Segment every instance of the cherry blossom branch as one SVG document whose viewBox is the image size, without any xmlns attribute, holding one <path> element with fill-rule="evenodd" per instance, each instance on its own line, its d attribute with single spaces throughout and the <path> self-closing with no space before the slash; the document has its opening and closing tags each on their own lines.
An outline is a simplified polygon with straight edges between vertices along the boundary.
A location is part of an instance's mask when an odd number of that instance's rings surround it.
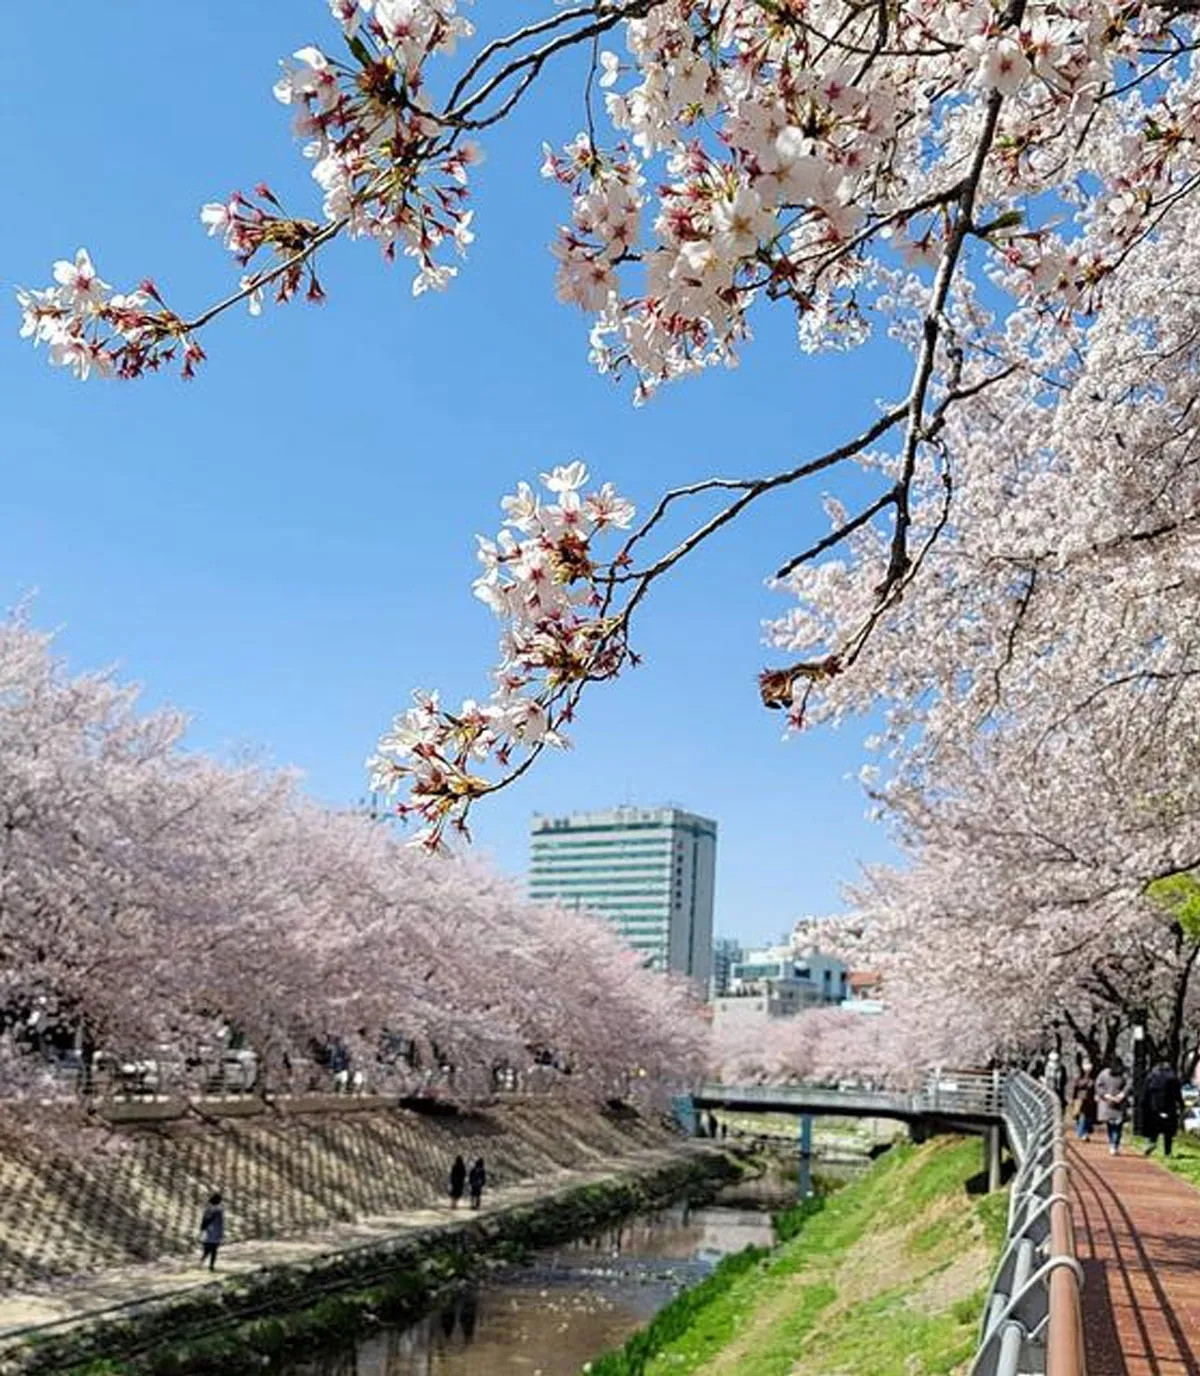
<svg viewBox="0 0 1200 1376">
<path fill-rule="evenodd" d="M 906 415 L 906 407 L 900 406 L 887 411 L 858 436 L 814 459 L 767 478 L 743 480 L 711 480 L 673 490 L 664 495 L 650 519 L 627 543 L 616 560 L 618 566 L 627 561 L 636 542 L 644 538 L 666 513 L 668 506 L 680 498 L 718 487 L 743 489 L 743 494 L 694 531 L 671 550 L 641 572 L 614 574 L 613 583 L 635 581 L 638 585 L 631 602 L 636 605 L 653 581 L 713 534 L 738 516 L 753 502 L 766 493 L 826 470 L 864 451 L 894 427 Z"/>
<path fill-rule="evenodd" d="M 603 17 L 568 34 L 560 35 L 533 51 L 512 60 L 491 77 L 474 94 L 459 97 L 456 91 L 444 112 L 437 116 L 440 124 L 479 131 L 506 117 L 539 74 L 549 59 L 566 49 L 602 36 L 623 21 L 644 16 L 666 0 L 630 0 L 625 6 L 612 8 L 599 4 L 583 12 L 598 13 Z M 519 76 L 517 86 L 490 115 L 477 119 L 470 118 L 471 113 L 511 80 Z M 503 46 L 514 46 L 538 30 L 538 25 L 512 36 Z"/>
<path fill-rule="evenodd" d="M 893 486 L 879 498 L 810 547 L 795 556 L 777 570 L 774 576 L 777 580 L 783 580 L 803 564 L 811 561 L 841 543 L 857 530 L 863 527 L 889 506 L 895 505 L 898 498 L 898 488 Z"/>
<path fill-rule="evenodd" d="M 992 146 L 1004 97 L 999 87 L 990 94 L 986 105 L 981 132 L 976 140 L 969 171 L 964 178 L 956 198 L 957 214 L 943 250 L 922 326 L 922 340 L 909 402 L 909 416 L 901 458 L 901 472 L 898 484 L 894 534 L 884 588 L 884 597 L 891 586 L 903 578 L 908 568 L 907 535 L 911 519 L 909 496 L 916 465 L 918 446 L 923 436 L 925 405 L 950 290 L 967 235 L 974 228 L 974 212 L 982 175 Z M 1001 25 L 1006 28 L 1020 25 L 1026 0 L 1011 0 Z"/>
</svg>

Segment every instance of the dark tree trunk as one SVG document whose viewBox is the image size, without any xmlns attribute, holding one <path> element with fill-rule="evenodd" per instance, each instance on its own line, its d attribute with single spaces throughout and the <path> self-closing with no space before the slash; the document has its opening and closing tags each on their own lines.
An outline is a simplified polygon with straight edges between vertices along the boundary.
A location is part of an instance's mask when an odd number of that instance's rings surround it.
<svg viewBox="0 0 1200 1376">
<path fill-rule="evenodd" d="M 1184 1017 L 1186 1001 L 1194 966 L 1200 951 L 1200 943 L 1192 943 L 1185 956 L 1182 967 L 1176 979 L 1164 1050 L 1166 1060 L 1182 1073 Z"/>
</svg>

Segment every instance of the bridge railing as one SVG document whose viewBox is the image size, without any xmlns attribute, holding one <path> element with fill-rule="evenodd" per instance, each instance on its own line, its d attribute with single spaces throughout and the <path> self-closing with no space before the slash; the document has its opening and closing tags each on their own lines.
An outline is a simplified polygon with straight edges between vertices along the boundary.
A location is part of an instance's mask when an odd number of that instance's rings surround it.
<svg viewBox="0 0 1200 1376">
<path fill-rule="evenodd" d="M 693 1097 L 701 1103 L 719 1103 L 732 1100 L 740 1104 L 762 1106 L 765 1111 L 773 1107 L 786 1109 L 790 1106 L 827 1109 L 832 1113 L 847 1106 L 874 1105 L 908 1114 L 913 1111 L 913 1096 L 909 1093 L 875 1089 L 866 1087 L 842 1089 L 831 1085 L 813 1085 L 805 1083 L 782 1084 L 731 1085 L 719 1082 L 699 1084 L 693 1091 Z"/>
<path fill-rule="evenodd" d="M 940 1070 L 930 1073 L 922 1085 L 916 1090 L 845 1084 L 839 1086 L 804 1083 L 786 1084 L 732 1085 L 719 1082 L 701 1084 L 692 1091 L 701 1104 L 735 1101 L 740 1104 L 797 1111 L 823 1109 L 835 1114 L 840 1110 L 859 1112 L 877 1110 L 881 1116 L 898 1115 L 909 1118 L 935 1116 L 1001 1119 L 1003 1076 L 989 1072 Z"/>
<path fill-rule="evenodd" d="M 1000 1119 L 1003 1112 L 1004 1077 L 997 1072 L 935 1070 L 928 1075 L 920 1091 L 914 1096 L 915 1106 L 919 1112 L 935 1115 L 980 1117 Z"/>
<path fill-rule="evenodd" d="M 1011 1188 L 1005 1247 L 991 1285 L 981 1325 L 980 1342 L 969 1376 L 1086 1376 L 1080 1302 L 1082 1272 L 1075 1255 L 1060 1104 L 1054 1094 L 1020 1071 L 1003 1077 L 1001 1111 L 1017 1169 Z"/>
</svg>

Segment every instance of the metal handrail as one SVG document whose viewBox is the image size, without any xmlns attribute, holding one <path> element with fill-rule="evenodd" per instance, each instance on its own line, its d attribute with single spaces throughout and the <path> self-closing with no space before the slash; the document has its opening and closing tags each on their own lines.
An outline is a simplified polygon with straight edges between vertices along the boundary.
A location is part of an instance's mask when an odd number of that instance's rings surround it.
<svg viewBox="0 0 1200 1376">
<path fill-rule="evenodd" d="M 820 1085 L 700 1085 L 695 1092 L 700 1101 L 787 1106 L 792 1112 L 851 1111 L 945 1121 L 992 1120 L 996 1132 L 1002 1122 L 1017 1169 L 1010 1192 L 1006 1243 L 988 1293 L 977 1350 L 968 1376 L 1086 1376 L 1080 1297 L 1083 1273 L 1075 1254 L 1061 1108 L 1055 1095 L 1023 1072 L 985 1072 L 938 1069 L 915 1092 Z"/>
<path fill-rule="evenodd" d="M 919 1089 L 909 1090 L 860 1086 L 843 1088 L 802 1082 L 789 1084 L 736 1084 L 720 1082 L 701 1083 L 692 1090 L 692 1097 L 706 1104 L 734 1100 L 745 1104 L 792 1105 L 794 1112 L 806 1107 L 834 1111 L 851 1108 L 857 1111 L 877 1110 L 880 1115 L 967 1117 L 1001 1117 L 1003 1077 L 997 1073 L 970 1071 L 939 1071 L 930 1074 Z"/>
<path fill-rule="evenodd" d="M 1017 1169 L 1010 1192 L 1007 1240 L 989 1290 L 980 1331 L 980 1342 L 968 1376 L 1086 1376 L 1081 1310 L 1082 1269 L 1076 1259 L 1060 1105 L 1054 1094 L 1020 1071 L 1002 1077 L 1000 1112 Z"/>
</svg>

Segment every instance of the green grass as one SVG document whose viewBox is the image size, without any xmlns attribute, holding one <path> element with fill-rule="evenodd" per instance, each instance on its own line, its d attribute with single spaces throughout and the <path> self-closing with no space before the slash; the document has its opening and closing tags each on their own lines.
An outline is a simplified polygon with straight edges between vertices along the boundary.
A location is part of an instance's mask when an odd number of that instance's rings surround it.
<svg viewBox="0 0 1200 1376">
<path fill-rule="evenodd" d="M 631 1336 L 622 1349 L 605 1355 L 587 1366 L 593 1376 L 642 1376 L 655 1354 L 671 1343 L 681 1340 L 691 1342 L 700 1330 L 711 1332 L 717 1340 L 725 1334 L 725 1323 L 731 1316 L 725 1301 L 738 1280 L 748 1271 L 759 1268 L 769 1255 L 768 1249 L 749 1246 L 738 1253 L 725 1257 L 708 1277 L 695 1286 L 679 1294 L 655 1316 L 651 1323 Z"/>
<path fill-rule="evenodd" d="M 888 1153 L 869 1172 L 814 1208 L 789 1210 L 775 1222 L 780 1244 L 767 1257 L 732 1265 L 705 1296 L 699 1294 L 707 1282 L 678 1298 L 679 1310 L 655 1339 L 593 1364 L 594 1376 L 685 1376 L 704 1371 L 733 1344 L 724 1367 L 742 1376 L 828 1376 L 850 1372 L 857 1376 L 949 1376 L 972 1352 L 984 1292 L 955 1293 L 974 1273 L 947 1274 L 960 1258 L 984 1246 L 994 1255 L 1004 1234 L 1005 1196 L 970 1198 L 964 1188 L 980 1167 L 980 1146 L 975 1140 L 941 1139 L 921 1147 L 901 1146 Z M 861 1258 L 871 1258 L 870 1239 L 876 1234 L 887 1247 L 896 1274 L 885 1274 L 862 1294 Z"/>
<path fill-rule="evenodd" d="M 906 1292 L 903 1287 L 850 1307 L 810 1349 L 811 1370 L 826 1372 L 852 1372 L 866 1376 L 935 1376 L 948 1376 L 972 1355 L 976 1340 L 976 1325 L 983 1294 L 954 1303 L 946 1312 L 932 1315 L 914 1312 L 905 1302 Z"/>
<path fill-rule="evenodd" d="M 1155 1159 L 1196 1188 L 1200 1190 L 1200 1140 L 1193 1133 L 1181 1132 L 1173 1144 L 1173 1155 L 1169 1158 L 1163 1158 L 1160 1144 L 1153 1155 Z M 1144 1150 L 1147 1144 L 1146 1139 L 1134 1137 L 1130 1142 L 1134 1150 Z"/>
</svg>

